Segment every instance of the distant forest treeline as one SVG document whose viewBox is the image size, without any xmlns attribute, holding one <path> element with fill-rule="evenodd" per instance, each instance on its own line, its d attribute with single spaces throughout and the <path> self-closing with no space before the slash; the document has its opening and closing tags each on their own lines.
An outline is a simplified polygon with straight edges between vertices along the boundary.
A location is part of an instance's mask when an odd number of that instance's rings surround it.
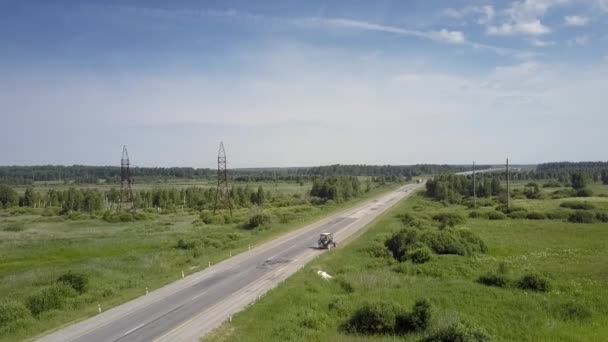
<svg viewBox="0 0 608 342">
<path fill-rule="evenodd" d="M 248 168 L 228 170 L 232 179 L 237 182 L 260 181 L 271 180 L 300 181 L 319 176 L 325 177 L 340 176 L 411 177 L 459 172 L 472 170 L 470 165 L 450 165 L 418 164 L 401 166 L 389 165 L 335 165 L 312 167 L 271 168 Z M 17 185 L 26 185 L 38 181 L 46 182 L 59 181 L 69 181 L 81 184 L 93 184 L 102 181 L 111 183 L 120 181 L 120 167 L 112 166 L 55 166 L 0 166 L 0 184 Z M 526 180 L 531 179 L 559 179 L 567 181 L 572 173 L 580 171 L 587 174 L 596 181 L 602 178 L 602 173 L 608 172 L 608 162 L 556 162 L 540 164 L 533 170 L 523 170 L 514 174 L 514 179 Z M 215 177 L 217 170 L 206 168 L 174 167 L 167 168 L 155 167 L 133 167 L 130 172 L 136 181 L 141 181 L 170 178 L 185 179 L 210 179 Z M 490 165 L 477 165 L 478 170 L 490 168 Z"/>
<path fill-rule="evenodd" d="M 470 170 L 471 166 L 419 164 L 421 165 L 398 166 L 386 165 L 382 166 L 374 165 L 336 165 L 313 167 L 230 169 L 230 174 L 234 181 L 292 180 L 298 181 L 318 176 L 358 176 L 413 177 L 425 174 L 436 174 L 452 172 L 458 172 Z M 80 165 L 68 166 L 0 166 L 0 184 L 8 184 L 13 185 L 30 184 L 37 181 L 47 182 L 58 181 L 71 181 L 82 184 L 93 184 L 103 180 L 107 182 L 118 182 L 120 178 L 120 167 L 112 166 L 84 166 Z M 202 168 L 176 167 L 167 168 L 151 167 L 133 167 L 130 174 L 136 179 L 145 179 L 149 180 L 169 178 L 194 179 L 215 177 L 216 169 Z M 489 167 L 479 166 L 480 169 Z"/>
</svg>

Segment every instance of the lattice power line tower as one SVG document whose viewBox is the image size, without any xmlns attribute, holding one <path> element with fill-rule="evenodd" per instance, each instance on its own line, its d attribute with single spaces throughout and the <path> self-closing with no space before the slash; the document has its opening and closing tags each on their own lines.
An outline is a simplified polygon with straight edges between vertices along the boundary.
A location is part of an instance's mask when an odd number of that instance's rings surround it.
<svg viewBox="0 0 608 342">
<path fill-rule="evenodd" d="M 117 209 L 122 210 L 125 205 L 131 210 L 135 210 L 135 206 L 133 192 L 131 187 L 132 183 L 130 168 L 130 162 L 128 152 L 126 146 L 123 146 L 121 161 L 121 179 L 120 200 L 120 204 Z"/>
<path fill-rule="evenodd" d="M 232 215 L 232 204 L 230 198 L 228 183 L 227 160 L 223 142 L 220 142 L 220 145 L 218 155 L 218 169 L 217 173 L 218 179 L 213 213 L 215 214 L 217 209 L 223 207 L 227 207 L 230 211 L 230 215 Z"/>
</svg>

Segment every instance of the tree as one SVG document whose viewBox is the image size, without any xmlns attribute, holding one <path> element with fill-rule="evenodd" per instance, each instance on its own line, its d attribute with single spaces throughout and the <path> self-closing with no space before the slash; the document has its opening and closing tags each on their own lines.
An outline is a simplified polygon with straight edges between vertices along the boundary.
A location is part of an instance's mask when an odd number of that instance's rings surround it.
<svg viewBox="0 0 608 342">
<path fill-rule="evenodd" d="M 19 198 L 18 194 L 11 188 L 5 185 L 0 185 L 0 208 L 6 208 L 14 206 L 18 204 Z"/>
<path fill-rule="evenodd" d="M 579 171 L 577 172 L 572 173 L 570 178 L 572 186 L 575 190 L 579 190 L 585 188 L 587 184 L 587 176 L 582 172 Z"/>
<path fill-rule="evenodd" d="M 35 204 L 35 195 L 34 190 L 32 187 L 28 187 L 25 191 L 24 195 L 21 200 L 21 206 L 28 207 L 33 207 Z"/>
<path fill-rule="evenodd" d="M 602 171 L 601 178 L 602 182 L 604 185 L 608 185 L 608 170 L 606 171 Z"/>
<path fill-rule="evenodd" d="M 491 181 L 491 194 L 495 196 L 499 195 L 501 193 L 502 189 L 499 179 L 497 177 L 493 177 Z"/>
</svg>

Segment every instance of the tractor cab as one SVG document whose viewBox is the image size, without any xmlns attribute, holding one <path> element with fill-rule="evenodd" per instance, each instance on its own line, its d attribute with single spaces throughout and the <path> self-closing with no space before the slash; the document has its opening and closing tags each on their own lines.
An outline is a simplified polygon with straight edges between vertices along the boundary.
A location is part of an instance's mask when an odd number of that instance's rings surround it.
<svg viewBox="0 0 608 342">
<path fill-rule="evenodd" d="M 321 249 L 331 249 L 332 247 L 336 247 L 336 242 L 334 242 L 332 233 L 322 233 L 319 238 L 318 243 L 318 248 Z"/>
</svg>

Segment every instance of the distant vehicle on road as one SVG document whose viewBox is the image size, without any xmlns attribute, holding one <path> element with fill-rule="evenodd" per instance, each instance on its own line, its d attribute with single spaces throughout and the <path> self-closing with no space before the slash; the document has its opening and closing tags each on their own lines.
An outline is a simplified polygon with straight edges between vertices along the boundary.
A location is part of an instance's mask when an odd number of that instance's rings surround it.
<svg viewBox="0 0 608 342">
<path fill-rule="evenodd" d="M 318 248 L 321 249 L 331 249 L 332 247 L 336 247 L 336 243 L 333 239 L 333 235 L 330 233 L 322 233 L 318 241 Z"/>
</svg>

